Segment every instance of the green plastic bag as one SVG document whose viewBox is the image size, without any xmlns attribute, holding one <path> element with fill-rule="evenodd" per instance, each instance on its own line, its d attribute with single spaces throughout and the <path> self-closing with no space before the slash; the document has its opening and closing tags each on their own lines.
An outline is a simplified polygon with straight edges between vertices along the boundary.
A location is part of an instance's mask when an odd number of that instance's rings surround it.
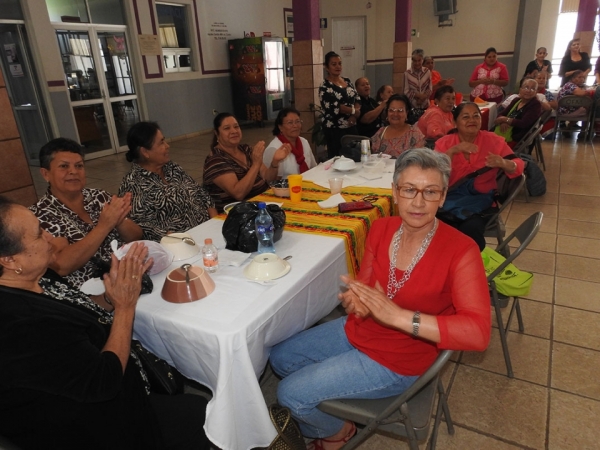
<svg viewBox="0 0 600 450">
<path fill-rule="evenodd" d="M 501 274 L 497 275 L 494 279 L 498 292 L 506 296 L 513 297 L 521 297 L 529 294 L 533 280 L 533 273 L 520 270 L 512 264 L 508 264 Z M 492 273 L 505 261 L 504 257 L 486 246 L 482 252 L 482 257 L 484 264 L 486 275 L 488 276 Z"/>
</svg>

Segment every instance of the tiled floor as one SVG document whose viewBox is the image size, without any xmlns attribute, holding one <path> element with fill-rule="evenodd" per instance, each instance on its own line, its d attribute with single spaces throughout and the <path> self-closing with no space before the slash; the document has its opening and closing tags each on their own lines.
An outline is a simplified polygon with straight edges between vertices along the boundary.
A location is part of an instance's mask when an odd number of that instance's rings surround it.
<svg viewBox="0 0 600 450">
<path fill-rule="evenodd" d="M 547 168 L 548 192 L 544 197 L 532 198 L 528 204 L 520 197 L 504 215 L 510 232 L 534 211 L 544 211 L 544 217 L 541 232 L 517 262 L 519 267 L 536 273 L 531 295 L 521 301 L 526 333 L 510 333 L 508 338 L 515 375 L 514 379 L 507 379 L 497 329 L 493 330 L 491 343 L 486 353 L 466 353 L 447 366 L 444 376 L 449 395 L 449 403 L 457 433 L 450 437 L 443 426 L 440 432 L 437 449 L 591 449 L 600 447 L 600 381 L 600 275 L 600 157 L 598 150 L 600 141 L 585 145 L 566 138 L 555 143 L 546 141 L 543 145 Z M 212 135 L 204 135 L 172 142 L 171 157 L 199 181 Z M 87 162 L 88 185 L 115 192 L 129 165 L 122 154 Z M 408 448 L 406 443 L 377 433 L 359 448 L 366 449 Z M 244 141 L 252 143 L 261 138 L 270 141 L 270 128 L 244 130 Z M 46 186 L 35 173 L 37 192 L 42 194 Z M 272 398 L 272 391 L 265 394 Z"/>
</svg>

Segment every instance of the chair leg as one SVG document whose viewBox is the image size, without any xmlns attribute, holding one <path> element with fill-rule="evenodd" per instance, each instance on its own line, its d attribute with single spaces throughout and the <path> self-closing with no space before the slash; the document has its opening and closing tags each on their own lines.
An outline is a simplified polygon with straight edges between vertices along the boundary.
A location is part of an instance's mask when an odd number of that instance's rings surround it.
<svg viewBox="0 0 600 450">
<path fill-rule="evenodd" d="M 417 438 L 411 421 L 407 403 L 405 403 L 400 406 L 400 411 L 402 415 L 405 419 L 404 423 L 407 434 L 407 436 L 409 443 L 410 450 L 419 450 Z"/>
<path fill-rule="evenodd" d="M 517 305 L 515 307 L 517 313 L 517 317 L 519 326 L 519 330 L 522 334 L 524 331 L 524 326 L 520 305 L 519 298 L 515 297 L 513 305 Z"/>
<path fill-rule="evenodd" d="M 492 295 L 498 326 L 504 357 L 507 369 L 507 376 L 510 378 L 514 378 L 514 375 L 510 358 L 506 336 L 506 332 L 504 326 L 502 322 L 502 317 L 500 307 L 498 306 L 499 300 L 495 284 L 492 280 L 490 283 L 491 287 Z"/>
<path fill-rule="evenodd" d="M 344 450 L 351 450 L 356 448 L 366 440 L 370 436 L 373 434 L 377 427 L 373 420 L 367 424 L 364 428 L 358 430 L 357 434 L 349 441 L 344 445 Z"/>
<path fill-rule="evenodd" d="M 536 135 L 535 146 L 537 159 L 542 166 L 543 170 L 546 171 L 545 161 L 544 158 L 541 143 L 541 139 L 539 135 L 537 137 Z"/>
</svg>

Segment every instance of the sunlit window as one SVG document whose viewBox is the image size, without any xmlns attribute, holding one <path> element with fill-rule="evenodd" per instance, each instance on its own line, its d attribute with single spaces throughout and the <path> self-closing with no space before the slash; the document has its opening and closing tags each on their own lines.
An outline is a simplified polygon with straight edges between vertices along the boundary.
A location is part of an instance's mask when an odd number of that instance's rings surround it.
<svg viewBox="0 0 600 450">
<path fill-rule="evenodd" d="M 554 51 L 552 57 L 553 75 L 550 79 L 549 86 L 551 90 L 559 90 L 562 77 L 558 76 L 561 61 L 565 54 L 568 44 L 573 37 L 576 29 L 577 16 L 577 12 L 559 13 L 556 29 Z M 587 86 L 595 83 L 594 69 L 596 61 L 600 53 L 598 49 L 598 41 L 594 40 L 590 56 L 592 68 L 586 81 Z M 598 23 L 596 20 L 595 27 L 596 34 L 598 34 Z"/>
</svg>

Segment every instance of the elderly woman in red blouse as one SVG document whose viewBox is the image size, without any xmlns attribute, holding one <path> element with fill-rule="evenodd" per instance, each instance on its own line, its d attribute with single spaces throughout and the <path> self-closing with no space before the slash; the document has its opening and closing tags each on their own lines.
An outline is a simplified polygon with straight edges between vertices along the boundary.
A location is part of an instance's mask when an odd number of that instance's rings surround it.
<svg viewBox="0 0 600 450">
<path fill-rule="evenodd" d="M 271 353 L 271 364 L 275 372 L 283 378 L 278 387 L 278 401 L 290 409 L 305 436 L 315 438 L 308 448 L 333 450 L 341 448 L 357 431 L 354 423 L 337 418 L 320 411 L 316 406 L 326 399 L 357 398 L 381 398 L 399 394 L 405 390 L 433 363 L 441 349 L 484 351 L 488 344 L 491 330 L 489 293 L 479 250 L 473 241 L 435 218 L 437 210 L 444 203 L 450 174 L 450 163 L 447 156 L 422 148 L 405 151 L 398 158 L 392 184 L 393 197 L 400 216 L 375 220 L 367 238 L 365 254 L 357 280 L 341 277 L 349 288 L 340 298 L 349 315 L 303 332 L 274 347 Z"/>
</svg>

